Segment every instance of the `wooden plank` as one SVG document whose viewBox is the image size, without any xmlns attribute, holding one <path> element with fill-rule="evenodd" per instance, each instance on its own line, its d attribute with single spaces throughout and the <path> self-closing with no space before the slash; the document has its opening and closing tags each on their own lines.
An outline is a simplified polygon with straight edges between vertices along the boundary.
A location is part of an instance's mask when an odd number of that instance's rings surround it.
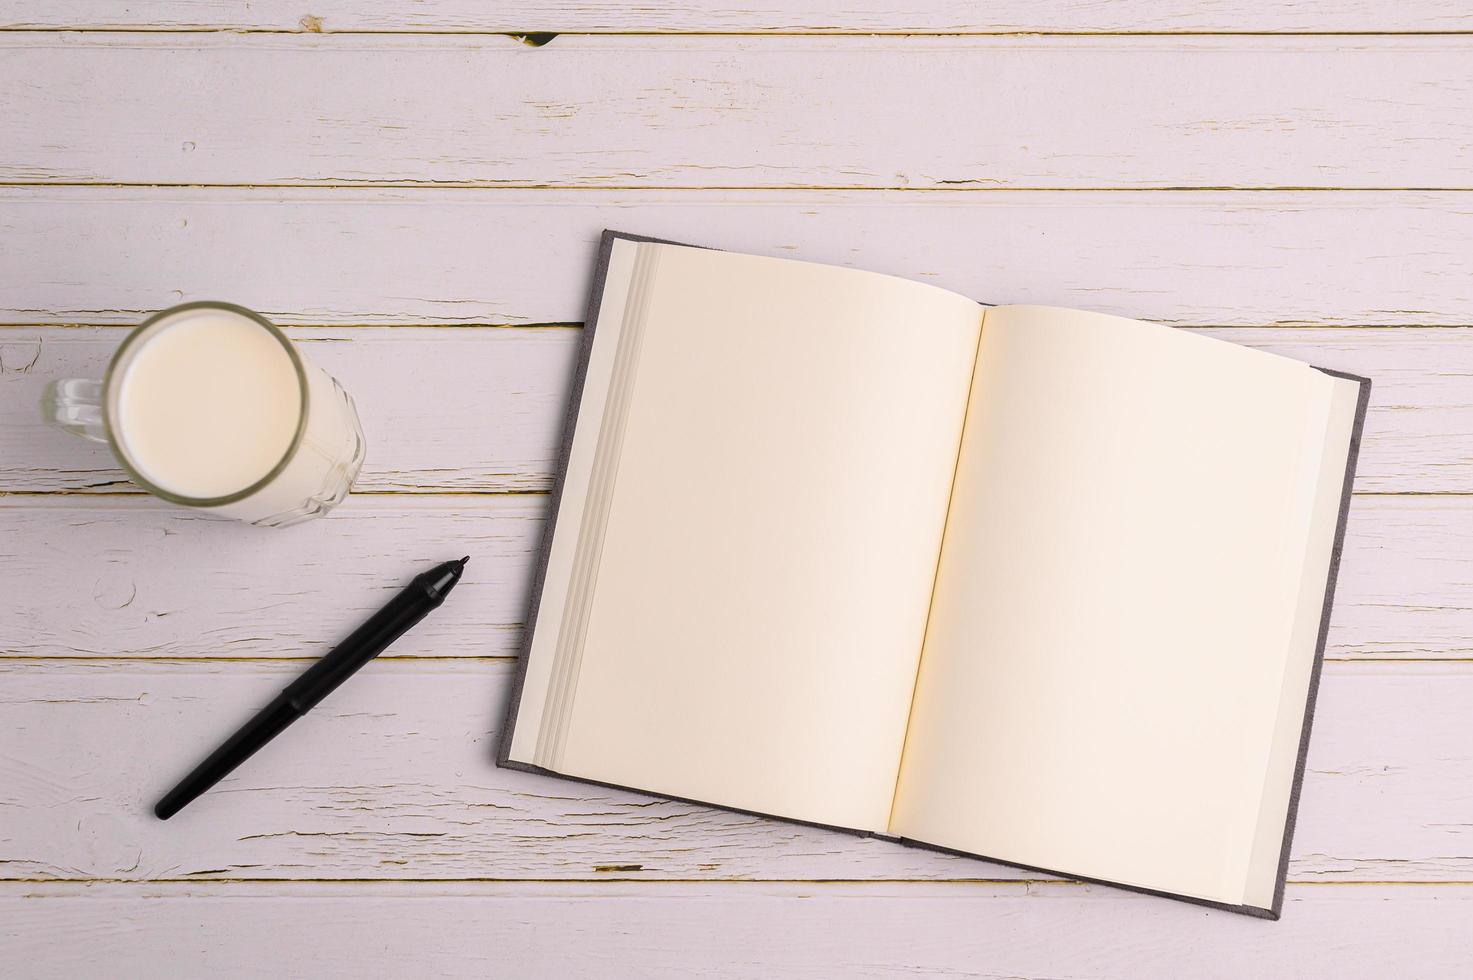
<svg viewBox="0 0 1473 980">
<path fill-rule="evenodd" d="M 100 0 L 71 0 L 64 4 L 35 0 L 9 0 L 0 11 L 0 25 L 7 29 L 61 28 L 76 29 L 242 30 L 293 31 L 560 32 L 925 33 L 1308 32 L 1473 31 L 1473 17 L 1465 8 L 1433 0 L 1405 0 L 1393 5 L 1364 0 L 1267 5 L 1238 0 L 1113 0 L 1108 5 L 1082 0 L 1041 4 L 1018 0 L 991 0 L 984 4 L 959 0 L 745 0 L 739 5 L 667 0 L 645 0 L 638 4 L 582 0 L 517 0 L 487 4 L 474 0 L 439 0 L 409 4 L 386 0 L 315 0 L 309 5 L 282 0 L 256 0 L 248 5 L 228 0 L 145 0 L 121 4 Z"/>
<path fill-rule="evenodd" d="M 580 335 L 576 329 L 468 329 L 458 328 L 292 329 L 304 350 L 355 395 L 370 446 L 359 489 L 388 492 L 537 492 L 549 489 L 568 400 L 572 365 Z M 1473 424 L 1473 329 L 1235 329 L 1204 330 L 1211 335 L 1321 365 L 1371 376 L 1375 382 L 1356 488 L 1362 492 L 1473 492 L 1473 458 L 1464 449 Z M 0 454 L 0 491 L 132 491 L 107 448 L 64 436 L 41 423 L 35 407 L 47 381 L 60 377 L 100 377 L 123 332 L 119 329 L 20 328 L 0 330 L 0 417 L 6 428 L 6 451 Z"/>
<path fill-rule="evenodd" d="M 739 250 L 867 268 L 930 282 L 988 302 L 1048 302 L 1184 325 L 1473 324 L 1473 279 L 1466 272 L 1473 232 L 1473 196 L 1458 193 L 1076 192 L 559 191 L 354 189 L 0 188 L 0 236 L 27 246 L 0 251 L 0 323 L 135 323 L 146 312 L 186 299 L 229 299 L 292 323 L 525 323 L 581 321 L 597 236 L 606 227 Z"/>
<path fill-rule="evenodd" d="M 216 34 L 147 36 L 103 34 L 0 35 L 0 128 L 8 133 L 0 173 L 4 181 L 292 185 L 361 183 L 619 187 L 900 188 L 1473 188 L 1473 64 L 1473 38 L 1324 38 L 725 38 L 571 37 L 538 49 L 505 37 L 342 37 Z"/>
<path fill-rule="evenodd" d="M 1200 331 L 1222 339 L 1289 356 L 1318 366 L 1346 371 L 1373 379 L 1371 401 L 1357 471 L 1356 492 L 1467 492 L 1473 489 L 1473 456 L 1469 452 L 1469 433 L 1473 431 L 1473 390 L 1468 383 L 1473 371 L 1473 330 L 1457 329 L 1290 330 L 1277 328 L 1253 330 L 1224 329 Z"/>
<path fill-rule="evenodd" d="M 379 607 L 406 578 L 439 561 L 469 553 L 473 559 L 455 599 L 399 641 L 390 652 L 397 657 L 507 657 L 517 655 L 533 559 L 543 531 L 546 496 L 381 498 L 353 496 L 331 517 L 281 533 L 203 518 L 146 498 L 0 498 L 0 561 L 6 569 L 7 599 L 0 607 L 0 657 L 91 658 L 298 658 L 319 656 Z"/>
<path fill-rule="evenodd" d="M 204 519 L 145 497 L 68 497 L 0 499 L 0 561 L 7 570 L 7 601 L 0 604 L 0 658 L 296 658 L 317 656 L 377 607 L 396 580 L 449 555 L 472 554 L 473 561 L 455 599 L 394 646 L 395 657 L 509 657 L 517 655 L 532 564 L 543 533 L 544 496 L 353 497 L 328 519 L 280 533 Z M 1465 659 L 1473 657 L 1473 597 L 1473 497 L 1359 497 L 1353 506 L 1327 654 L 1332 659 Z"/>
<path fill-rule="evenodd" d="M 340 380 L 355 398 L 370 448 L 358 488 L 373 491 L 547 491 L 569 398 L 569 386 L 579 329 L 412 329 L 292 331 L 309 357 Z M 58 377 L 100 377 L 124 330 L 49 329 L 0 330 L 0 387 L 7 444 L 15 449 L 0 455 L 0 490 L 133 490 L 106 446 L 71 438 L 43 424 L 35 407 L 47 382 Z"/>
<path fill-rule="evenodd" d="M 514 665 L 502 661 L 420 664 L 404 661 L 376 662 L 216 789 L 167 824 L 152 817 L 151 803 L 210 746 L 284 685 L 300 665 L 251 663 L 12 662 L 0 663 L 0 785 L 0 877 L 12 879 L 566 879 L 967 879 L 1023 876 L 998 866 L 841 834 L 498 769 L 490 762 Z M 1290 876 L 1295 880 L 1426 881 L 1473 879 L 1468 811 L 1473 802 L 1473 746 L 1466 737 L 1473 664 L 1332 664 L 1325 670 Z"/>
<path fill-rule="evenodd" d="M 1130 980 L 1145 976 L 1212 978 L 1316 976 L 1378 980 L 1412 971 L 1421 978 L 1466 977 L 1473 890 L 1465 886 L 1289 886 L 1283 920 L 1273 925 L 1179 903 L 1094 887 L 1054 884 L 879 884 L 851 885 L 674 883 L 641 885 L 537 884 L 195 885 L 37 885 L 0 889 L 0 934 L 12 959 L 38 980 L 88 975 L 105 948 L 110 976 L 365 976 L 364 954 L 371 951 L 374 976 L 484 975 L 623 978 L 745 977 L 884 978 L 910 974 L 1031 978 L 1060 977 L 1060 963 L 1076 965 L 1067 975 Z"/>
</svg>

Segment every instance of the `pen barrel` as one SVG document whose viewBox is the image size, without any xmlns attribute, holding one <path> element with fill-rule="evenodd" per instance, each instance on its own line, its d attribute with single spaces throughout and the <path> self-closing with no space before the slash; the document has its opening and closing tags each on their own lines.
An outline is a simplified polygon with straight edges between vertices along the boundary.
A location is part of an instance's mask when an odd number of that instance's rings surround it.
<svg viewBox="0 0 1473 980">
<path fill-rule="evenodd" d="M 155 815 L 166 820 L 219 781 L 334 690 L 364 664 L 371 660 L 439 605 L 460 578 L 469 556 L 458 561 L 446 562 L 414 578 L 409 585 L 298 678 L 199 765 L 155 806 Z"/>
<path fill-rule="evenodd" d="M 304 714 L 422 619 L 443 601 L 444 591 L 434 588 L 431 580 L 433 572 L 421 575 L 307 670 L 283 691 L 283 695 L 295 710 Z"/>
<path fill-rule="evenodd" d="M 183 807 L 216 784 L 299 717 L 301 712 L 295 709 L 284 694 L 277 697 L 203 761 L 155 806 L 155 815 L 166 820 Z"/>
</svg>

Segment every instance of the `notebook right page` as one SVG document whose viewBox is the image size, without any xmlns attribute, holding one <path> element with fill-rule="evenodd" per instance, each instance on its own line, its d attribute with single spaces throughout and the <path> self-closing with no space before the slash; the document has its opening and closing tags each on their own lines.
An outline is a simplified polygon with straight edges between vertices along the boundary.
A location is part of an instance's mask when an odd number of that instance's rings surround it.
<svg viewBox="0 0 1473 980">
<path fill-rule="evenodd" d="M 1286 794 L 1281 791 L 1297 746 L 1359 386 L 1294 361 L 1157 325 L 1054 307 L 999 307 L 987 312 L 890 831 L 910 839 L 1035 867 L 1230 904 L 1270 905 Z"/>
</svg>

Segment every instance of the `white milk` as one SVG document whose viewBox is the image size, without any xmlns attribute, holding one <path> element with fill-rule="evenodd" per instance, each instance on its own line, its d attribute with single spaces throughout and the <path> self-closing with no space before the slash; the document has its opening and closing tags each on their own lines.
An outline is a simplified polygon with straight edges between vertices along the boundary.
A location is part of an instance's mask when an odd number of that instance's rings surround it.
<svg viewBox="0 0 1473 980">
<path fill-rule="evenodd" d="M 290 355 L 277 338 L 254 321 L 226 310 L 202 309 L 186 312 L 145 338 L 123 367 L 113 423 L 115 435 L 140 474 L 163 490 L 188 498 L 218 498 L 242 491 L 264 478 L 284 459 L 293 441 L 302 410 L 302 391 Z"/>
<path fill-rule="evenodd" d="M 108 410 L 108 440 L 147 486 L 211 514 L 272 526 L 285 526 L 323 514 L 345 498 L 361 467 L 366 445 L 352 400 L 334 379 L 263 322 L 226 306 L 192 305 L 168 311 L 141 327 L 115 356 L 103 397 Z M 77 410 L 85 413 L 85 396 L 76 396 Z"/>
</svg>

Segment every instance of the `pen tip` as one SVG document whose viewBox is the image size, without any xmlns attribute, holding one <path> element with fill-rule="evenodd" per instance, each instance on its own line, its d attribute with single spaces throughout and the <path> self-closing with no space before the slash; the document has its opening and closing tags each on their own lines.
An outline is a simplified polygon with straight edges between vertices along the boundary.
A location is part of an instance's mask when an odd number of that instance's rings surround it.
<svg viewBox="0 0 1473 980">
<path fill-rule="evenodd" d="M 470 556 L 466 556 L 460 559 L 460 563 L 463 567 L 469 560 Z"/>
</svg>

